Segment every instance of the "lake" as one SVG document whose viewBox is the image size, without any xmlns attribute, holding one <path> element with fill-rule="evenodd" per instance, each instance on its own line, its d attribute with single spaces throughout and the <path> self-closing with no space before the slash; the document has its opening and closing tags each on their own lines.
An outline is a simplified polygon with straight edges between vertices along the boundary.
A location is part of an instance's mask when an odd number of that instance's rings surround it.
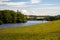
<svg viewBox="0 0 60 40">
<path fill-rule="evenodd" d="M 12 27 L 23 26 L 27 26 L 36 24 L 43 23 L 47 22 L 47 21 L 35 20 L 30 20 L 25 23 L 21 23 L 9 24 L 4 24 L 0 25 L 0 28 L 7 28 Z"/>
</svg>

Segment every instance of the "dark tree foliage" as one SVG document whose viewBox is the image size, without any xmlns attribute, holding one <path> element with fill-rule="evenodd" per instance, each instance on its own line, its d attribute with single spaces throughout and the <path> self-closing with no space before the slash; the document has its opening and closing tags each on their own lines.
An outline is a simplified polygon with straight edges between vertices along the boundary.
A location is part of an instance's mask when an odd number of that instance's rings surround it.
<svg viewBox="0 0 60 40">
<path fill-rule="evenodd" d="M 58 16 L 48 16 L 43 19 L 49 21 L 60 20 L 60 15 L 56 15 Z"/>
<path fill-rule="evenodd" d="M 55 20 L 56 19 L 52 16 L 48 16 L 44 18 L 46 19 L 44 20 L 51 21 Z"/>
<path fill-rule="evenodd" d="M 22 14 L 21 13 L 20 11 L 17 15 L 17 23 L 22 22 L 20 23 L 24 22 L 23 23 L 27 21 L 26 18 L 26 16 Z"/>
<path fill-rule="evenodd" d="M 58 16 L 55 16 L 55 19 L 59 20 L 60 19 L 60 15 L 56 15 Z"/>
<path fill-rule="evenodd" d="M 0 24 L 5 23 L 3 24 L 10 23 L 22 23 L 27 21 L 26 18 L 27 17 L 20 12 L 18 13 L 14 11 L 10 10 L 0 10 Z"/>
<path fill-rule="evenodd" d="M 2 20 L 0 20 L 0 25 L 3 24 Z"/>
</svg>

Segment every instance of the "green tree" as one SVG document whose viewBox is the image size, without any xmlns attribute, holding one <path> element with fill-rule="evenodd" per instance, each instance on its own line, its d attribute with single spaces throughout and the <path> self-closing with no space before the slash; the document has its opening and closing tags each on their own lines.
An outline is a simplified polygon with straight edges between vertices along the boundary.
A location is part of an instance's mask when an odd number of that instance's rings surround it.
<svg viewBox="0 0 60 40">
<path fill-rule="evenodd" d="M 45 17 L 45 20 L 50 21 L 56 20 L 55 19 L 55 17 L 53 16 L 49 16 Z"/>
<path fill-rule="evenodd" d="M 17 23 L 21 23 L 19 22 L 23 23 L 27 21 L 25 20 L 27 20 L 25 15 L 23 15 L 20 11 L 17 15 Z"/>
<path fill-rule="evenodd" d="M 17 17 L 17 15 L 15 11 L 10 11 L 11 17 L 11 19 L 12 23 L 16 23 Z"/>
<path fill-rule="evenodd" d="M 54 17 L 56 18 L 54 19 L 59 20 L 60 19 L 60 15 L 58 15 Z"/>
<path fill-rule="evenodd" d="M 4 23 L 2 22 L 4 21 L 0 20 L 0 25 Z"/>
<path fill-rule="evenodd" d="M 3 23 L 1 22 L 6 23 L 22 23 L 27 21 L 26 16 L 24 15 L 20 12 L 18 12 L 18 13 L 12 10 L 0 10 L 0 23 Z"/>
</svg>

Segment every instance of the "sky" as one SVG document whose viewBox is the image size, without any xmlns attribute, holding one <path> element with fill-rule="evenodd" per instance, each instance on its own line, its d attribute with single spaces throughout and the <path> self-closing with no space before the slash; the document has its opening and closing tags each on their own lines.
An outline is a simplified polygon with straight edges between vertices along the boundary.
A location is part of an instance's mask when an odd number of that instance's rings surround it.
<svg viewBox="0 0 60 40">
<path fill-rule="evenodd" d="M 23 14 L 28 15 L 52 15 L 52 16 L 56 15 L 60 15 L 60 0 L 0 0 L 0 10 L 14 10 L 14 11 L 18 10 L 22 12 Z"/>
</svg>

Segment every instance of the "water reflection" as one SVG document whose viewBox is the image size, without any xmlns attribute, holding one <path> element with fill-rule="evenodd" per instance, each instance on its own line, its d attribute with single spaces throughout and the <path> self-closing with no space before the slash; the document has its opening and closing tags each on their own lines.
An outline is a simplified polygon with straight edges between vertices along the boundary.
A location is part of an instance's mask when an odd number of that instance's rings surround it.
<svg viewBox="0 0 60 40">
<path fill-rule="evenodd" d="M 48 21 L 38 21 L 34 20 L 36 21 L 27 21 L 26 23 L 22 23 L 10 24 L 6 24 L 0 25 L 0 28 L 4 28 L 13 27 L 22 26 L 26 26 L 35 24 L 47 22 Z"/>
</svg>

